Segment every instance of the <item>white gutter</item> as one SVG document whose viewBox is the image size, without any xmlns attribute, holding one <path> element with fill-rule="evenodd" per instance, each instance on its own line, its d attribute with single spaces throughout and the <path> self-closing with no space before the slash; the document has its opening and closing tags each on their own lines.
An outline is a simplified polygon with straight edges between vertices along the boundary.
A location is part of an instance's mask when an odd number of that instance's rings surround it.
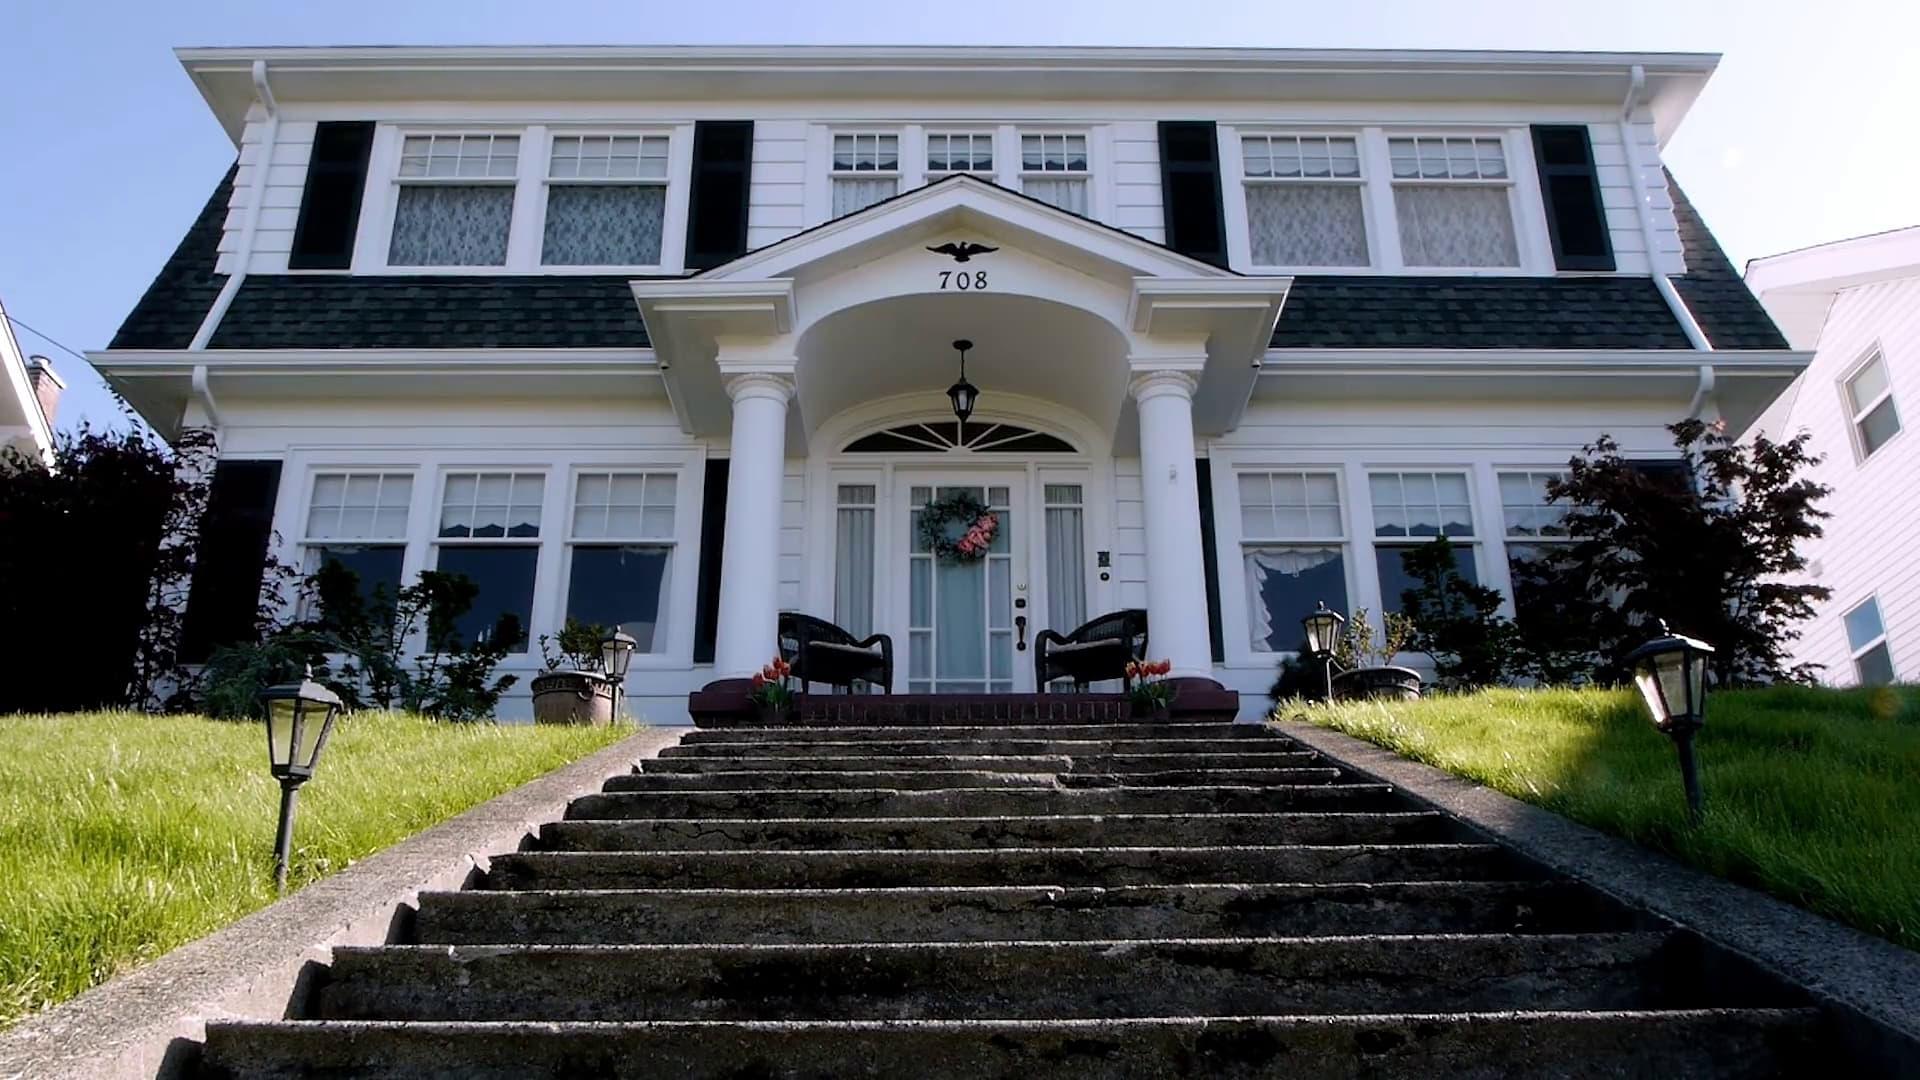
<svg viewBox="0 0 1920 1080">
<path fill-rule="evenodd" d="M 1709 363 L 1699 364 L 1697 375 L 1698 379 L 1696 389 L 1687 409 L 1686 415 L 1688 419 L 1696 419 L 1700 417 L 1703 409 L 1713 398 L 1717 381 L 1715 366 Z M 1714 409 L 1715 419 L 1718 419 L 1717 402 Z"/>
<path fill-rule="evenodd" d="M 1644 64 L 1635 63 L 1630 70 L 1630 84 L 1622 105 L 1618 126 L 1633 192 L 1636 211 L 1643 235 L 1649 271 L 1656 288 L 1671 311 L 1694 349 L 1700 351 L 1713 351 L 1713 347 L 1669 279 L 1657 266 L 1657 237 L 1644 180 L 1637 143 L 1632 130 L 1632 115 L 1647 84 Z"/>
<path fill-rule="evenodd" d="M 267 119 L 250 189 L 241 232 L 235 255 L 236 269 L 227 279 L 188 346 L 188 350 L 199 351 L 205 349 L 244 281 L 264 200 L 264 192 L 276 145 L 280 118 L 275 97 L 268 81 L 266 60 L 255 59 L 252 65 L 252 79 L 256 98 L 266 112 Z"/>
<path fill-rule="evenodd" d="M 190 377 L 192 391 L 202 406 L 207 415 L 207 419 L 217 433 L 223 425 L 219 409 L 210 389 L 208 367 L 203 363 L 195 363 L 192 368 Z"/>
</svg>

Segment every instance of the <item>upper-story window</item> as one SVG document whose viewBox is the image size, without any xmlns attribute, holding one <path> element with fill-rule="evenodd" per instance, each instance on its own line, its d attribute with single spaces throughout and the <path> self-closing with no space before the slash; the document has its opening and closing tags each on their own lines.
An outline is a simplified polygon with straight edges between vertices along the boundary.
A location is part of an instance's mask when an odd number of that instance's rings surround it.
<svg viewBox="0 0 1920 1080">
<path fill-rule="evenodd" d="M 1842 619 L 1858 682 L 1862 685 L 1886 685 L 1895 681 L 1895 674 L 1881 612 L 1876 596 L 1871 596 L 1846 612 Z"/>
<path fill-rule="evenodd" d="M 1845 382 L 1846 398 L 1859 457 L 1864 460 L 1899 433 L 1901 426 L 1884 355 L 1877 347 Z"/>
<path fill-rule="evenodd" d="M 900 180 L 899 138 L 897 134 L 871 133 L 842 133 L 834 135 L 831 171 L 832 197 L 832 217 L 837 218 L 865 208 L 898 194 Z"/>
<path fill-rule="evenodd" d="M 407 135 L 403 140 L 388 262 L 395 266 L 497 266 L 506 264 L 520 146 L 518 135 L 470 134 Z"/>
<path fill-rule="evenodd" d="M 926 171 L 929 182 L 958 173 L 972 174 L 991 181 L 995 177 L 994 138 L 992 132 L 935 132 L 927 135 Z"/>
<path fill-rule="evenodd" d="M 1085 216 L 1090 212 L 1088 137 L 1084 134 L 1022 134 L 1020 167 L 1022 191 L 1026 194 L 1061 209 Z"/>
<path fill-rule="evenodd" d="M 1364 180 L 1357 138 L 1350 136 L 1261 135 L 1246 135 L 1242 140 L 1243 173 L 1252 262 L 1261 266 L 1365 266 L 1370 262 L 1363 201 Z"/>
<path fill-rule="evenodd" d="M 1520 263 L 1511 198 L 1512 181 L 1502 140 L 1493 136 L 1408 136 L 1387 139 L 1402 258 L 1409 267 L 1518 267 Z"/>
<path fill-rule="evenodd" d="M 553 138 L 548 170 L 546 207 L 541 260 L 544 265 L 577 266 L 652 266 L 660 263 L 668 180 L 668 140 L 666 136 L 616 135 L 560 135 Z"/>
</svg>

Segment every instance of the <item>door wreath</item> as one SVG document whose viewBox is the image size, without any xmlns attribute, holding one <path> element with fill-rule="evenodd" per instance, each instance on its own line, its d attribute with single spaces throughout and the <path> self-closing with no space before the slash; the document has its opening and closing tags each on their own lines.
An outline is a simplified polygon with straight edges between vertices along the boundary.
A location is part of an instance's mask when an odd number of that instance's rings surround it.
<svg viewBox="0 0 1920 1080">
<path fill-rule="evenodd" d="M 960 491 L 945 498 L 928 502 L 922 509 L 919 525 L 919 534 L 923 546 L 941 560 L 964 563 L 977 561 L 987 554 L 997 533 L 999 518 L 972 493 Z"/>
</svg>

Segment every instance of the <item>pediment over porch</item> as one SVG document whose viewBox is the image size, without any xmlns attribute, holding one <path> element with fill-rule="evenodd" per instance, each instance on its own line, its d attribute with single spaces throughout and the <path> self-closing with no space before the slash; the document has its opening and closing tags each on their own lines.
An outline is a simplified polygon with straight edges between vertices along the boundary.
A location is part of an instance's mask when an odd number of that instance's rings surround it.
<svg viewBox="0 0 1920 1080">
<path fill-rule="evenodd" d="M 995 392 L 1057 402 L 1097 421 L 1121 444 L 1131 441 L 1133 417 L 1126 389 L 1133 374 L 1157 367 L 1178 367 L 1196 376 L 1195 419 L 1202 432 L 1228 431 L 1238 421 L 1291 280 L 1240 275 L 992 184 L 965 176 L 948 178 L 812 229 L 684 281 L 638 281 L 632 285 L 684 426 L 695 434 L 723 434 L 731 421 L 723 374 L 751 370 L 793 375 L 797 407 L 789 415 L 789 446 L 802 453 L 829 418 L 875 397 L 941 392 L 955 375 L 954 339 L 974 341 L 967 372 L 989 398 Z"/>
</svg>

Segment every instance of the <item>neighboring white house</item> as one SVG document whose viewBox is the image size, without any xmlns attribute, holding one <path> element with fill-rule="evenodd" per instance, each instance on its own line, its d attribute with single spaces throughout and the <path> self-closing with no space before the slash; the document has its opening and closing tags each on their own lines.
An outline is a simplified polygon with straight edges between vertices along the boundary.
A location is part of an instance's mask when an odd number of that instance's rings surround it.
<svg viewBox="0 0 1920 1080">
<path fill-rule="evenodd" d="M 178 55 L 240 156 L 170 261 L 95 365 L 161 431 L 202 424 L 218 432 L 222 551 L 195 585 L 205 636 L 246 625 L 266 548 L 304 568 L 337 557 L 372 581 L 397 582 L 433 566 L 467 573 L 483 586 L 476 625 L 513 610 L 539 635 L 575 616 L 625 625 L 643 644 L 629 683 L 636 706 L 657 722 L 685 718 L 688 692 L 754 672 L 774 654 L 776 611 L 796 608 L 897 643 L 896 691 L 997 693 L 1033 690 L 1032 637 L 1122 607 L 1148 611 L 1153 656 L 1242 694 L 1251 716 L 1309 609 L 1393 606 L 1404 545 L 1443 532 L 1457 540 L 1466 572 L 1505 590 L 1510 553 L 1553 538 L 1541 485 L 1578 447 L 1607 432 L 1640 458 L 1673 456 L 1665 425 L 1695 411 L 1746 427 L 1803 369 L 1662 168 L 1661 150 L 1716 67 L 1715 55 L 1193 49 L 1186 48 L 189 48 Z M 915 545 L 912 515 L 930 496 L 962 489 L 1002 511 L 1002 535 L 980 563 L 938 563 Z M 963 429 L 949 410 L 961 338 L 980 404 Z"/>
<path fill-rule="evenodd" d="M 24 356 L 4 307 L 0 304 L 0 381 L 6 384 L 0 390 L 0 447 L 46 459 L 53 445 L 51 426 L 63 384 L 45 358 Z"/>
<path fill-rule="evenodd" d="M 1825 458 L 1811 475 L 1834 490 L 1824 505 L 1833 515 L 1825 524 L 1825 535 L 1808 546 L 1810 577 L 1833 591 L 1795 648 L 1795 660 L 1824 665 L 1824 678 L 1840 685 L 1920 680 L 1920 567 L 1906 557 L 1907 531 L 1920 521 L 1920 444 L 1904 433 L 1920 414 L 1920 226 L 1835 242 L 1750 261 L 1745 279 L 1795 348 L 1814 351 L 1814 360 L 1790 391 L 1765 413 L 1755 427 L 1776 438 L 1809 431 L 1812 450 Z"/>
</svg>

